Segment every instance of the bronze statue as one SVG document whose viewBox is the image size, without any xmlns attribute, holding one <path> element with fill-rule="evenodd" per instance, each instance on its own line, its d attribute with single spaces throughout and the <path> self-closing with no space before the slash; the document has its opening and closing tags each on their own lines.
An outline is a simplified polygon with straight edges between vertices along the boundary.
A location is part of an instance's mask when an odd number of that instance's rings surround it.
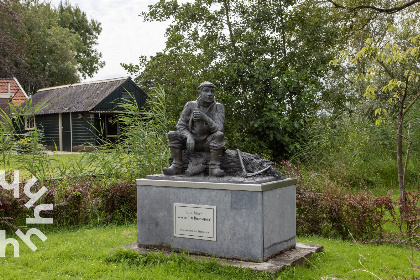
<svg viewBox="0 0 420 280">
<path fill-rule="evenodd" d="M 170 131 L 168 134 L 170 151 L 173 161 L 170 167 L 162 169 L 165 175 L 177 175 L 183 173 L 182 166 L 182 150 L 186 148 L 189 152 L 210 152 L 209 171 L 209 176 L 221 177 L 225 175 L 224 171 L 220 167 L 220 161 L 222 153 L 225 149 L 224 132 L 223 134 L 224 127 L 225 111 L 223 105 L 215 101 L 215 84 L 208 82 L 203 82 L 198 88 L 199 96 L 197 100 L 187 102 L 183 110 L 176 126 L 177 131 Z M 192 176 L 202 172 L 203 168 L 198 168 L 190 165 L 186 173 Z"/>
</svg>

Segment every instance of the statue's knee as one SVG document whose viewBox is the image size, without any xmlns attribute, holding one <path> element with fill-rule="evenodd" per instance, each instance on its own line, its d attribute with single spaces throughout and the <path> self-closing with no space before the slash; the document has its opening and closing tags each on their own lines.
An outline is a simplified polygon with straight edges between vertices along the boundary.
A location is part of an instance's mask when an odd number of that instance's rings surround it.
<svg viewBox="0 0 420 280">
<path fill-rule="evenodd" d="M 220 131 L 217 131 L 217 132 L 213 134 L 213 138 L 214 140 L 219 142 L 224 141 L 224 133 Z"/>
<path fill-rule="evenodd" d="M 168 138 L 170 142 L 175 141 L 177 137 L 177 132 L 175 131 L 169 131 L 168 134 Z"/>
</svg>

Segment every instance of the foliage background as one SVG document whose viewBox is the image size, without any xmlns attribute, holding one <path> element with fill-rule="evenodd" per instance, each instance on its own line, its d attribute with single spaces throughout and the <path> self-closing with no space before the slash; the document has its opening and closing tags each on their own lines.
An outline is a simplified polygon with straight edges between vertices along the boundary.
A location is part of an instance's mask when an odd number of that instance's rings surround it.
<svg viewBox="0 0 420 280">
<path fill-rule="evenodd" d="M 210 80 L 217 85 L 217 100 L 225 105 L 227 114 L 225 128 L 228 148 L 257 153 L 276 162 L 287 159 L 295 163 L 301 163 L 308 171 L 320 173 L 349 187 L 375 189 L 395 189 L 400 172 L 396 164 L 397 156 L 404 157 L 409 146 L 406 180 L 407 188 L 414 188 L 420 182 L 419 165 L 419 115 L 418 104 L 412 108 L 403 123 L 402 132 L 398 132 L 397 105 L 390 103 L 390 94 L 383 88 L 391 81 L 384 71 L 370 72 L 375 63 L 375 56 L 367 53 L 369 42 L 374 42 L 374 47 L 382 51 L 392 41 L 401 54 L 411 46 L 415 57 L 416 44 L 408 45 L 408 39 L 419 32 L 419 5 L 416 0 L 403 2 L 375 0 L 323 1 L 266 1 L 252 1 L 198 0 L 185 3 L 172 0 L 167 1 L 161 0 L 152 5 L 142 15 L 145 21 L 159 21 L 170 20 L 171 24 L 167 30 L 166 49 L 149 58 L 141 57 L 138 64 L 123 64 L 129 73 L 137 75 L 136 82 L 147 91 L 157 83 L 165 88 L 168 117 L 172 129 L 186 101 L 195 99 L 197 95 L 196 86 L 204 80 Z M 391 70 L 401 74 L 407 69 L 419 73 L 415 60 L 396 60 Z M 418 80 L 413 80 L 411 91 L 418 92 Z M 367 90 L 373 83 L 375 89 L 368 99 Z M 398 134 L 402 139 L 401 153 L 397 148 Z M 414 94 L 412 100 L 419 98 Z"/>
</svg>

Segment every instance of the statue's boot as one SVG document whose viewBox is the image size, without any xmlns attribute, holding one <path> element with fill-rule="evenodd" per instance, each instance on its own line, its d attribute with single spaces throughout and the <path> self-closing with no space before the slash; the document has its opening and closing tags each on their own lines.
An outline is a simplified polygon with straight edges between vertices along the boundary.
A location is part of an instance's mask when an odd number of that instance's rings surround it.
<svg viewBox="0 0 420 280">
<path fill-rule="evenodd" d="M 178 148 L 172 148 L 171 146 L 170 150 L 173 161 L 170 167 L 164 168 L 163 169 L 163 174 L 171 176 L 172 175 L 177 175 L 182 174 L 182 150 Z"/>
<path fill-rule="evenodd" d="M 210 152 L 209 172 L 209 175 L 212 176 L 217 177 L 221 177 L 225 175 L 225 173 L 220 167 L 221 161 L 220 163 L 222 153 L 222 149 L 218 149 L 216 150 L 212 149 Z"/>
</svg>

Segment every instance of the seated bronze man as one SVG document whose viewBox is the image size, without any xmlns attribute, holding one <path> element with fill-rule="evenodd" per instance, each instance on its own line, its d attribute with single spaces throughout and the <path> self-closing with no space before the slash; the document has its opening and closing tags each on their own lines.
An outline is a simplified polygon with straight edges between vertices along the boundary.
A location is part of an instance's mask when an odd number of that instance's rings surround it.
<svg viewBox="0 0 420 280">
<path fill-rule="evenodd" d="M 203 82 L 198 88 L 199 96 L 197 100 L 187 102 L 183 110 L 176 126 L 177 131 L 170 131 L 168 134 L 170 151 L 173 161 L 171 166 L 162 170 L 165 175 L 175 175 L 182 174 L 182 149 L 186 149 L 192 152 L 210 152 L 209 171 L 210 176 L 220 177 L 224 176 L 224 171 L 220 169 L 220 161 L 222 153 L 225 147 L 224 135 L 223 130 L 225 114 L 223 105 L 215 101 L 215 84 L 208 82 Z"/>
</svg>

